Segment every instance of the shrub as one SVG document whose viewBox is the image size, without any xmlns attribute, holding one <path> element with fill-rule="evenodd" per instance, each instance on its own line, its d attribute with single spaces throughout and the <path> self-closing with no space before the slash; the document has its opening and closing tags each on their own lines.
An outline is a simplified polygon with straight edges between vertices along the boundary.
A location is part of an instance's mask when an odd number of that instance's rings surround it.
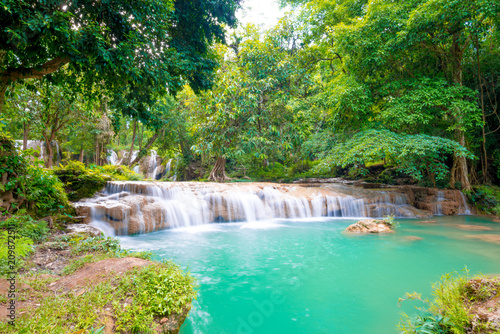
<svg viewBox="0 0 500 334">
<path fill-rule="evenodd" d="M 106 182 L 112 178 L 101 175 L 100 171 L 96 171 L 91 169 L 86 169 L 84 164 L 78 161 L 68 161 L 65 165 L 61 165 L 57 167 L 54 167 L 54 172 L 64 184 L 64 187 L 68 195 L 69 200 L 73 201 L 77 201 L 83 198 L 92 197 L 95 193 L 103 188 Z"/>
<path fill-rule="evenodd" d="M 40 166 L 41 161 L 34 158 L 34 150 L 27 150 L 19 154 L 15 147 L 13 140 L 5 134 L 0 134 L 0 174 L 7 176 L 2 178 L 0 185 L 0 196 L 10 200 L 2 202 L 2 207 L 9 212 L 13 212 L 23 207 L 33 210 L 37 216 L 42 216 L 57 213 L 68 207 L 68 201 L 61 182 L 52 172 Z M 29 163 L 29 159 L 34 159 L 33 165 Z"/>
<path fill-rule="evenodd" d="M 34 210 L 36 215 L 40 217 L 57 213 L 62 211 L 69 206 L 68 199 L 64 189 L 63 183 L 54 175 L 52 171 L 35 165 L 28 165 L 26 174 L 21 179 L 20 188 L 27 202 L 27 208 L 30 210 Z"/>
<path fill-rule="evenodd" d="M 489 186 L 484 185 L 480 186 L 474 186 L 471 191 L 465 192 L 469 198 L 470 201 L 475 205 L 477 209 L 488 214 L 492 214 L 500 216 L 500 188 L 495 186 Z"/>
<path fill-rule="evenodd" d="M 16 235 L 15 240 L 15 264 L 11 267 L 12 263 L 9 259 L 9 248 L 7 247 L 9 239 L 9 231 L 0 231 L 0 245 L 3 245 L 0 248 L 0 276 L 3 276 L 10 272 L 17 271 L 23 266 L 24 262 L 23 258 L 24 258 L 33 252 L 33 242 L 30 238 L 22 236 Z"/>
<path fill-rule="evenodd" d="M 169 315 L 173 313 L 182 313 L 183 307 L 190 303 L 192 299 L 196 297 L 196 293 L 194 289 L 194 279 L 188 272 L 184 273 L 176 264 L 171 261 L 160 263 L 147 267 L 139 272 L 134 278 L 133 283 L 137 292 L 137 301 L 146 307 L 146 312 L 156 315 Z"/>
<path fill-rule="evenodd" d="M 34 220 L 31 216 L 27 215 L 15 215 L 1 222 L 0 223 L 0 228 L 5 229 L 15 229 L 16 233 L 16 236 L 20 236 L 28 238 L 36 242 L 42 241 L 48 236 L 49 230 L 45 221 L 38 221 Z"/>
<path fill-rule="evenodd" d="M 103 166 L 92 166 L 92 169 L 99 171 L 103 174 L 109 175 L 113 180 L 122 181 L 128 181 L 126 180 L 134 181 L 138 181 L 143 179 L 143 175 L 136 173 L 132 170 L 126 166 L 122 165 L 107 165 Z"/>
</svg>

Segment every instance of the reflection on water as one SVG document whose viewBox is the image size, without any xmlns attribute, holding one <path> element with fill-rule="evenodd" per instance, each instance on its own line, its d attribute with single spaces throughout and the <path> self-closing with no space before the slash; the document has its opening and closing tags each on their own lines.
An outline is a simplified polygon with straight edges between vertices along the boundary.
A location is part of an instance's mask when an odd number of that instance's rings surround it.
<svg viewBox="0 0 500 334">
<path fill-rule="evenodd" d="M 341 232 L 354 220 L 334 219 L 260 221 L 252 223 L 212 224 L 163 231 L 120 239 L 124 247 L 136 250 L 150 250 L 159 258 L 172 258 L 198 278 L 200 295 L 180 333 L 368 333 L 379 334 L 396 333 L 395 327 L 402 311 L 414 314 L 414 302 L 405 302 L 401 308 L 397 307 L 398 298 L 408 292 L 419 291 L 430 297 L 431 282 L 436 282 L 443 273 L 461 270 L 466 266 L 474 273 L 500 273 L 500 261 L 498 255 L 500 244 L 494 241 L 500 234 L 500 224 L 483 217 L 468 216 L 432 217 L 437 223 L 420 223 L 415 219 L 401 220 L 397 233 L 386 235 L 346 235 Z M 458 225 L 489 226 L 491 230 L 460 229 Z M 492 242 L 476 239 L 486 234 Z"/>
</svg>

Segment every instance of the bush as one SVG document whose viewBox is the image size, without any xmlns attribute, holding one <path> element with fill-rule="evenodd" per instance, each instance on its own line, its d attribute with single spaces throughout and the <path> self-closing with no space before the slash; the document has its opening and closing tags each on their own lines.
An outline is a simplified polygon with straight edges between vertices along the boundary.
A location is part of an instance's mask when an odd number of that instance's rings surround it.
<svg viewBox="0 0 500 334">
<path fill-rule="evenodd" d="M 84 164 L 78 161 L 68 161 L 65 165 L 61 165 L 58 167 L 54 167 L 54 172 L 64 184 L 65 191 L 68 195 L 69 200 L 73 201 L 77 201 L 83 198 L 91 197 L 105 186 L 106 181 L 110 180 L 111 178 L 103 176 L 99 171 L 95 171 L 91 169 L 86 169 Z"/>
<path fill-rule="evenodd" d="M 22 179 L 20 183 L 23 195 L 27 202 L 27 208 L 30 210 L 34 210 L 37 216 L 41 217 L 54 214 L 62 211 L 69 206 L 68 199 L 64 189 L 64 185 L 53 172 L 42 167 L 36 166 L 28 165 L 26 174 Z"/>
<path fill-rule="evenodd" d="M 43 216 L 59 212 L 68 207 L 68 200 L 63 188 L 63 184 L 60 181 L 52 172 L 40 166 L 41 161 L 33 157 L 35 150 L 27 150 L 19 154 L 15 147 L 13 140 L 5 134 L 0 134 L 0 174 L 7 176 L 2 178 L 0 185 L 0 196 L 8 200 L 4 200 L 2 204 L 2 209 L 12 212 L 24 207 L 33 211 L 38 216 Z M 34 159 L 33 164 L 30 164 L 29 159 Z"/>
<path fill-rule="evenodd" d="M 500 216 L 500 188 L 495 186 L 489 186 L 483 185 L 481 186 L 474 186 L 471 191 L 465 192 L 469 198 L 470 202 L 474 204 L 476 208 L 485 213 Z"/>
<path fill-rule="evenodd" d="M 139 181 L 143 179 L 143 175 L 136 173 L 132 170 L 126 166 L 122 165 L 106 165 L 104 166 L 92 166 L 92 169 L 98 171 L 103 174 L 110 176 L 113 180 L 122 181 Z"/>
<path fill-rule="evenodd" d="M 16 236 L 20 236 L 28 238 L 36 242 L 42 241 L 47 237 L 49 233 L 49 229 L 45 221 L 38 221 L 34 220 L 31 216 L 27 215 L 15 215 L 1 222 L 0 223 L 0 229 L 15 229 L 16 233 Z"/>
<path fill-rule="evenodd" d="M 22 236 L 16 235 L 15 238 L 15 262 L 9 261 L 9 248 L 7 247 L 9 239 L 9 231 L 0 231 L 0 243 L 3 247 L 0 247 L 0 276 L 4 276 L 10 272 L 16 272 L 23 266 L 24 262 L 23 258 L 24 258 L 33 252 L 33 242 L 30 238 Z"/>
<path fill-rule="evenodd" d="M 194 289 L 194 278 L 188 273 L 184 273 L 176 264 L 171 261 L 161 263 L 150 266 L 140 271 L 136 277 L 134 277 L 133 284 L 137 292 L 137 301 L 146 307 L 145 311 L 151 314 L 162 316 L 163 315 L 170 315 L 174 313 L 181 313 L 186 305 L 190 303 L 192 299 L 196 297 L 196 293 Z"/>
<path fill-rule="evenodd" d="M 429 306 L 424 311 L 424 315 L 419 315 L 413 318 L 409 318 L 406 314 L 403 314 L 404 319 L 398 326 L 402 333 L 414 334 L 465 333 L 497 333 L 497 329 L 493 328 L 488 321 L 476 316 L 471 311 L 491 299 L 500 294 L 500 280 L 497 278 L 477 277 L 469 280 L 467 269 L 464 275 L 453 273 L 443 275 L 439 281 L 433 285 L 433 290 L 434 300 L 430 302 L 426 300 L 422 300 L 419 294 L 415 293 L 406 295 L 407 299 L 417 299 L 425 302 Z"/>
</svg>

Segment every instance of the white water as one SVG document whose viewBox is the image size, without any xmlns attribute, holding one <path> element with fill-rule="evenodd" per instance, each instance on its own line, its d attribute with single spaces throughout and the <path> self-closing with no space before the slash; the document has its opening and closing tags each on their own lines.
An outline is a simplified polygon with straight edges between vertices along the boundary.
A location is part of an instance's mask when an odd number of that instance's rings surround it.
<svg viewBox="0 0 500 334">
<path fill-rule="evenodd" d="M 444 193 L 443 191 L 439 191 L 437 192 L 436 203 L 434 213 L 434 214 L 438 215 L 442 215 L 442 202 L 445 201 Z"/>
<path fill-rule="evenodd" d="M 27 149 L 37 149 L 41 152 L 39 157 L 42 161 L 44 159 L 45 141 L 37 140 L 27 140 Z M 15 144 L 17 148 L 22 149 L 23 147 L 23 140 L 15 140 Z"/>
<path fill-rule="evenodd" d="M 143 233 L 165 228 L 187 227 L 216 222 L 252 222 L 276 219 L 298 219 L 318 217 L 356 218 L 367 217 L 383 217 L 389 215 L 400 217 L 415 217 L 418 210 L 409 205 L 407 196 L 402 193 L 378 191 L 365 191 L 365 198 L 343 192 L 343 187 L 333 191 L 322 188 L 307 188 L 292 186 L 274 186 L 263 184 L 258 187 L 254 185 L 226 185 L 195 183 L 108 182 L 105 192 L 99 197 L 90 200 L 85 204 L 92 207 L 91 214 L 92 222 L 107 223 L 114 226 L 115 234 Z"/>
<path fill-rule="evenodd" d="M 150 152 L 150 156 L 148 162 L 147 178 L 156 179 L 157 172 L 158 168 L 157 159 L 157 153 L 155 150 L 151 150 Z"/>
<path fill-rule="evenodd" d="M 116 165 L 118 161 L 118 156 L 117 154 L 114 150 L 108 149 L 108 153 L 107 160 L 108 164 L 112 165 Z"/>
</svg>

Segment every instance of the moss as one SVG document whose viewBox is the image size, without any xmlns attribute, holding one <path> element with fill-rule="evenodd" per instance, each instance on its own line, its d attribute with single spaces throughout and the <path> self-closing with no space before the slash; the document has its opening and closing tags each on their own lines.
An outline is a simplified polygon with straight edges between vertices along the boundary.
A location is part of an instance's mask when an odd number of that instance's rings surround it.
<svg viewBox="0 0 500 334">
<path fill-rule="evenodd" d="M 92 197 L 95 193 L 103 188 L 107 181 L 111 180 L 111 178 L 103 175 L 90 169 L 86 169 L 83 163 L 76 161 L 69 161 L 66 165 L 62 165 L 58 167 L 54 167 L 54 173 L 64 184 L 65 191 L 68 195 L 68 199 L 72 201 L 77 201 L 83 198 Z"/>
</svg>

